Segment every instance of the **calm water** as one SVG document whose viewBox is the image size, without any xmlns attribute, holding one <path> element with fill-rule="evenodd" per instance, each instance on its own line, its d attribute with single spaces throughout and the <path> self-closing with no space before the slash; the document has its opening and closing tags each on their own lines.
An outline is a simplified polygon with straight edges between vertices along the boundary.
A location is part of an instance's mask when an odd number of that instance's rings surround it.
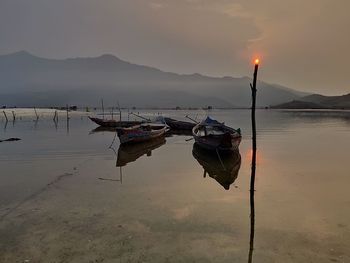
<svg viewBox="0 0 350 263">
<path fill-rule="evenodd" d="M 249 196 L 251 145 L 250 111 L 229 111 L 212 111 L 209 115 L 235 127 L 241 127 L 243 134 L 240 153 L 228 161 L 222 160 L 226 169 L 217 161 L 211 162 L 193 148 L 193 141 L 186 141 L 190 136 L 172 136 L 141 148 L 119 149 L 118 137 L 109 149 L 115 133 L 106 131 L 92 132 L 96 126 L 85 117 L 73 116 L 68 130 L 63 119 L 56 127 L 50 118 L 40 120 L 36 123 L 26 117 L 14 124 L 0 122 L 0 138 L 19 137 L 21 141 L 0 143 L 0 262 L 248 262 L 251 229 Z M 293 112 L 259 111 L 257 115 L 258 139 L 258 160 L 255 190 L 255 232 L 253 262 L 350 262 L 350 175 L 349 171 L 350 127 L 350 112 Z M 166 115 L 182 117 L 187 113 L 180 111 L 162 111 Z M 203 117 L 205 112 L 191 112 L 191 116 Z M 218 176 L 216 180 L 209 175 L 216 172 Z M 203 177 L 205 164 L 208 174 Z M 144 112 L 151 116 L 157 112 Z"/>
</svg>

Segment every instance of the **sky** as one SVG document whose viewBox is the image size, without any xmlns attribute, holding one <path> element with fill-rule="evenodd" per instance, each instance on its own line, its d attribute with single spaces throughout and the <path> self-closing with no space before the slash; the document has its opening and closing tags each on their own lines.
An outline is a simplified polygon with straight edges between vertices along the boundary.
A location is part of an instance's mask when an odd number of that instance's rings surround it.
<svg viewBox="0 0 350 263">
<path fill-rule="evenodd" d="M 261 57 L 260 79 L 272 83 L 280 84 L 294 89 L 328 95 L 337 95 L 350 93 L 350 27 L 350 0 L 155 0 L 0 0 L 0 54 L 5 54 L 21 50 L 25 50 L 39 56 L 51 58 L 86 57 L 98 56 L 106 53 L 115 55 L 122 59 L 133 63 L 151 66 L 170 72 L 183 73 L 199 73 L 212 76 L 250 76 L 252 72 L 252 61 L 255 56 Z"/>
</svg>

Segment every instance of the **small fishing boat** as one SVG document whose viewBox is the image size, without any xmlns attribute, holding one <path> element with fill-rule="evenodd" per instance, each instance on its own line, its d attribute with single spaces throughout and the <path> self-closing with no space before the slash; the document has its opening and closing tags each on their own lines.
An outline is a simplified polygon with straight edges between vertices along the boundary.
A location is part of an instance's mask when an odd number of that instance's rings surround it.
<svg viewBox="0 0 350 263">
<path fill-rule="evenodd" d="M 240 128 L 236 130 L 208 117 L 206 119 L 196 125 L 192 130 L 192 134 L 194 138 L 196 143 L 200 146 L 208 150 L 223 151 L 230 151 L 238 149 L 238 147 L 241 141 L 242 136 L 241 135 Z"/>
<path fill-rule="evenodd" d="M 89 117 L 89 119 L 100 126 L 105 127 L 109 127 L 124 128 L 133 126 L 138 125 L 142 123 L 141 121 L 119 121 L 112 119 L 107 120 L 99 118 Z"/>
<path fill-rule="evenodd" d="M 158 123 L 144 123 L 139 125 L 138 125 L 127 128 L 122 128 L 117 130 L 118 136 L 121 144 L 130 143 L 135 143 L 142 142 L 157 138 L 165 135 L 165 134 L 169 129 L 167 125 L 166 124 Z"/>
<path fill-rule="evenodd" d="M 171 130 L 182 131 L 192 131 L 193 127 L 197 124 L 194 123 L 183 121 L 176 120 L 168 117 L 164 117 L 164 119 L 167 124 L 171 129 Z"/>
<path fill-rule="evenodd" d="M 192 155 L 204 169 L 203 177 L 205 178 L 207 174 L 212 178 L 216 180 L 224 189 L 229 190 L 231 184 L 237 179 L 239 171 L 241 164 L 241 156 L 238 150 L 227 152 L 224 154 L 213 152 L 208 151 L 204 149 L 196 143 L 193 146 Z"/>
</svg>

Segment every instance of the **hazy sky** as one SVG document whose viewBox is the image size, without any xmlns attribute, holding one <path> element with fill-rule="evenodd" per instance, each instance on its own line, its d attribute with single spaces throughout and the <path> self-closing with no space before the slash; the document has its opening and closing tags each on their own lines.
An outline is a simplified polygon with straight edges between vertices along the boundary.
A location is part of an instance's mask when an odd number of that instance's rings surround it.
<svg viewBox="0 0 350 263">
<path fill-rule="evenodd" d="M 251 75 L 252 68 L 249 63 L 255 54 L 262 56 L 261 79 L 304 91 L 315 91 L 325 94 L 341 94 L 350 92 L 350 6 L 350 0 L 156 0 L 0 0 L 0 54 L 23 50 L 45 57 L 60 58 L 83 56 L 96 56 L 105 53 L 110 53 L 130 62 L 153 66 L 163 70 L 181 73 L 199 73 L 216 76 L 230 75 L 235 76 Z"/>
</svg>

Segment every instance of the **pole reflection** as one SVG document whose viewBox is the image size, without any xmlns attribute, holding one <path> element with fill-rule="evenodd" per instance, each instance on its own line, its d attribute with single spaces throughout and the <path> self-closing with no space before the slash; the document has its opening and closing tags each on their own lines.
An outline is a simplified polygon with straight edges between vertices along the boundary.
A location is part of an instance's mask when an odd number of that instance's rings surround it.
<svg viewBox="0 0 350 263">
<path fill-rule="evenodd" d="M 254 241 L 255 231 L 255 203 L 254 196 L 255 190 L 254 190 L 255 178 L 256 164 L 252 162 L 251 176 L 251 186 L 253 186 L 254 187 L 250 189 L 250 239 L 249 252 L 248 261 L 249 263 L 253 262 Z M 253 178 L 254 178 L 253 181 L 252 178 Z"/>
</svg>

